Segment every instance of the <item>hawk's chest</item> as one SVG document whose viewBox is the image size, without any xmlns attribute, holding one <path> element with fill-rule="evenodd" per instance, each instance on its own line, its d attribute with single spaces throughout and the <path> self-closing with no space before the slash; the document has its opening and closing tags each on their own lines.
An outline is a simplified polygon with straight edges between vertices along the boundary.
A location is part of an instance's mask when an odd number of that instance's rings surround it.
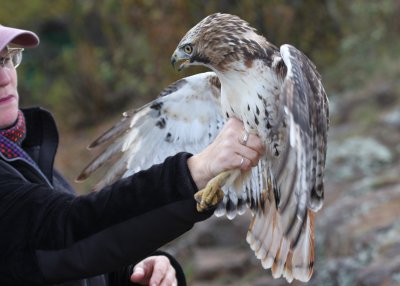
<svg viewBox="0 0 400 286">
<path fill-rule="evenodd" d="M 275 72 L 264 66 L 264 68 L 254 68 L 244 72 L 230 72 L 219 77 L 221 81 L 221 103 L 223 112 L 226 117 L 235 117 L 243 121 L 247 130 L 258 134 L 262 137 L 266 138 L 269 127 L 272 126 L 276 116 L 277 104 L 278 106 L 281 87 L 281 83 L 278 79 Z"/>
</svg>

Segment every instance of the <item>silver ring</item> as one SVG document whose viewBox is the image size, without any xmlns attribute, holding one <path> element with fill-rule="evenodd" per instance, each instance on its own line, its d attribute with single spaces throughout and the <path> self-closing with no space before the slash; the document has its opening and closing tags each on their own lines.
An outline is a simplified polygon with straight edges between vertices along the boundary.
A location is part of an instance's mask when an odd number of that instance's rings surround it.
<svg viewBox="0 0 400 286">
<path fill-rule="evenodd" d="M 246 146 L 249 138 L 249 133 L 246 131 L 245 130 L 242 138 L 240 142 L 242 145 Z"/>
<path fill-rule="evenodd" d="M 241 167 L 243 165 L 244 161 L 244 157 L 241 157 L 240 166 Z"/>
</svg>

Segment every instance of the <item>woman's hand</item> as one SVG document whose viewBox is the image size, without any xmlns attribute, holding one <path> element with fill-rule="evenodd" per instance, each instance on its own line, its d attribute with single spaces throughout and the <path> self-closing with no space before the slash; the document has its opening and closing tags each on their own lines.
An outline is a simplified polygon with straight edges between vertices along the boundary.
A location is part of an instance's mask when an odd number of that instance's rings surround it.
<svg viewBox="0 0 400 286">
<path fill-rule="evenodd" d="M 143 285 L 158 286 L 176 286 L 177 284 L 176 274 L 175 270 L 166 256 L 161 255 L 159 256 L 152 256 L 148 257 L 134 266 L 133 272 L 131 276 L 131 282 L 136 283 Z"/>
<path fill-rule="evenodd" d="M 216 138 L 213 143 L 200 153 L 192 156 L 188 160 L 188 165 L 192 176 L 198 188 L 201 189 L 214 177 L 220 173 L 227 170 L 240 168 L 243 171 L 248 171 L 252 167 L 257 165 L 259 160 L 263 154 L 265 148 L 259 137 L 253 134 L 246 133 L 242 122 L 231 117 L 226 123 L 220 133 Z"/>
</svg>

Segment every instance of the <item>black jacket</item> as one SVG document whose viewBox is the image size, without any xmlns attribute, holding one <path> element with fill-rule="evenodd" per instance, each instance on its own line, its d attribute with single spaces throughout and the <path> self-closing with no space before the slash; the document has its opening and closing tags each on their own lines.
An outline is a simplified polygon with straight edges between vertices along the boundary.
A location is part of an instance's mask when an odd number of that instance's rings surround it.
<svg viewBox="0 0 400 286">
<path fill-rule="evenodd" d="M 187 166 L 189 154 L 181 153 L 169 158 L 163 163 L 124 179 L 98 192 L 80 196 L 66 192 L 70 187 L 54 169 L 53 164 L 58 142 L 57 130 L 52 116 L 46 111 L 36 108 L 23 111 L 27 124 L 27 136 L 22 146 L 38 165 L 39 169 L 23 159 L 7 160 L 0 152 L 0 285 L 48 285 L 65 283 L 61 285 L 89 285 L 93 286 L 114 285 L 134 285 L 129 282 L 130 266 L 150 255 L 158 248 L 182 234 L 191 228 L 195 222 L 206 219 L 211 213 L 198 214 L 192 194 L 197 191 Z M 181 270 L 174 260 L 170 257 L 177 270 L 180 279 L 184 279 Z M 98 276 L 88 280 L 83 279 Z"/>
</svg>

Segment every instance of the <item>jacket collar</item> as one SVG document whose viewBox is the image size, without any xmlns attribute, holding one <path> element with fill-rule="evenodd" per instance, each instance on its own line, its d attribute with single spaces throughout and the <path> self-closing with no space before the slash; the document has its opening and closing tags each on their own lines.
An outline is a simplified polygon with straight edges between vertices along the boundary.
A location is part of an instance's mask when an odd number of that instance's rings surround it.
<svg viewBox="0 0 400 286">
<path fill-rule="evenodd" d="M 49 111 L 39 107 L 22 109 L 26 122 L 26 138 L 22 143 L 22 147 L 37 164 L 42 172 L 51 183 L 53 176 L 53 167 L 59 139 L 57 128 L 53 117 Z"/>
</svg>

